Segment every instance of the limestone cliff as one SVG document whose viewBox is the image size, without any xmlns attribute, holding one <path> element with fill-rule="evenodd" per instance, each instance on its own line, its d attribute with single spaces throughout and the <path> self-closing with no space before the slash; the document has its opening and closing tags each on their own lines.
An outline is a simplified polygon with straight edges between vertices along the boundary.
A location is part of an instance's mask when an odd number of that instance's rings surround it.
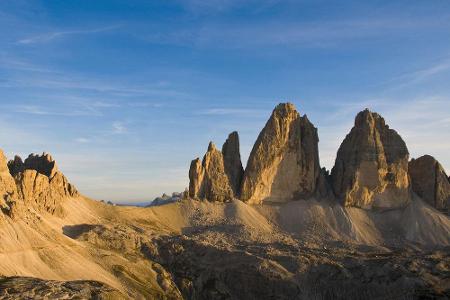
<svg viewBox="0 0 450 300">
<path fill-rule="evenodd" d="M 240 189 L 244 171 L 241 160 L 240 154 L 239 137 L 238 133 L 235 131 L 229 135 L 222 148 L 222 154 L 223 156 L 225 173 L 227 174 L 230 185 L 233 191 L 234 195 L 238 196 Z"/>
<path fill-rule="evenodd" d="M 251 152 L 244 174 L 241 192 L 241 199 L 250 203 L 260 203 L 265 201 L 280 202 L 310 197 L 314 194 L 320 171 L 318 151 L 318 139 L 317 130 L 306 116 L 301 117 L 292 103 L 282 103 L 275 108 L 270 118 L 261 132 Z"/>
<path fill-rule="evenodd" d="M 409 163 L 409 173 L 411 180 L 412 190 L 430 205 L 440 210 L 448 211 L 450 208 L 450 181 L 440 163 L 433 157 L 429 155 L 425 155 L 416 159 L 412 159 Z"/>
<path fill-rule="evenodd" d="M 336 161 L 331 173 L 333 189 L 336 195 L 345 206 L 354 206 L 368 209 L 373 208 L 391 208 L 404 206 L 410 199 L 410 187 L 408 173 L 408 160 L 409 154 L 405 143 L 397 132 L 385 124 L 385 120 L 378 114 L 366 109 L 357 115 L 354 126 L 344 140 L 337 153 Z"/>
<path fill-rule="evenodd" d="M 4 214 L 5 213 L 9 215 L 11 214 L 11 207 L 13 204 L 13 200 L 17 193 L 17 189 L 14 180 L 9 171 L 7 164 L 7 160 L 3 152 L 0 149 L 0 208 Z"/>
<path fill-rule="evenodd" d="M 224 202 L 231 201 L 234 195 L 227 175 L 225 171 L 223 154 L 215 147 L 215 145 L 211 142 L 205 155 L 201 163 L 198 158 L 192 161 L 189 173 L 190 182 L 189 191 L 190 197 L 204 200 Z"/>
<path fill-rule="evenodd" d="M 45 211 L 57 215 L 63 215 L 62 203 L 68 197 L 75 197 L 79 195 L 76 189 L 58 169 L 56 163 L 50 155 L 45 153 L 41 156 L 32 154 L 23 162 L 21 158 L 17 156 L 6 165 L 6 158 L 3 164 L 3 178 L 9 183 L 3 186 L 8 187 L 8 199 L 9 203 L 7 209 L 9 215 L 13 217 L 20 216 L 22 212 L 30 208 L 40 211 Z"/>
</svg>

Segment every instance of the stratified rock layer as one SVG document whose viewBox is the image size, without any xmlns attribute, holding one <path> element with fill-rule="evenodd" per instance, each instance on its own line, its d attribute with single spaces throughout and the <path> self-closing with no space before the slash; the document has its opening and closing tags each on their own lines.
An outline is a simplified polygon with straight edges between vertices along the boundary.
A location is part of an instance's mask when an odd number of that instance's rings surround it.
<svg viewBox="0 0 450 300">
<path fill-rule="evenodd" d="M 416 159 L 412 159 L 409 164 L 409 173 L 411 180 L 412 190 L 430 205 L 440 210 L 450 210 L 450 182 L 448 177 L 440 163 L 433 157 L 429 155 L 425 155 Z"/>
<path fill-rule="evenodd" d="M 373 208 L 391 208 L 404 206 L 410 199 L 410 187 L 408 173 L 408 160 L 409 154 L 405 143 L 397 132 L 389 127 L 381 116 L 366 109 L 358 114 L 355 120 L 355 124 L 342 143 L 337 153 L 336 161 L 331 173 L 333 188 L 336 195 L 342 201 L 345 206 L 354 206 L 368 209 Z"/>
<path fill-rule="evenodd" d="M 229 182 L 233 191 L 234 195 L 238 196 L 240 189 L 244 171 L 241 160 L 240 154 L 239 137 L 238 133 L 235 131 L 229 135 L 222 148 L 222 152 L 224 163 L 224 168 L 229 180 Z"/>
<path fill-rule="evenodd" d="M 189 191 L 189 197 L 205 200 L 224 202 L 231 201 L 234 195 L 227 175 L 225 172 L 224 161 L 222 153 L 218 150 L 212 142 L 211 142 L 205 155 L 201 163 L 198 158 L 192 161 L 189 173 L 190 182 Z"/>
<path fill-rule="evenodd" d="M 282 103 L 275 108 L 270 118 L 261 132 L 251 152 L 244 175 L 241 192 L 241 199 L 250 203 L 261 203 L 265 201 L 276 202 L 284 202 L 292 200 L 311 197 L 315 192 L 320 170 L 318 151 L 318 139 L 317 130 L 305 116 L 301 117 L 292 103 Z"/>
</svg>

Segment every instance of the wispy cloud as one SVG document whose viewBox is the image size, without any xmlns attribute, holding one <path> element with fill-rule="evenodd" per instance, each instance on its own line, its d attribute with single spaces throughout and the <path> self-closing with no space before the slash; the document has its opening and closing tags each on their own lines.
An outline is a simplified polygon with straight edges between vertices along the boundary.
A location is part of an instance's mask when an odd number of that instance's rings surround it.
<svg viewBox="0 0 450 300">
<path fill-rule="evenodd" d="M 119 121 L 117 121 L 112 124 L 113 133 L 116 134 L 122 134 L 127 133 L 128 130 L 124 123 Z"/>
<path fill-rule="evenodd" d="M 81 137 L 77 138 L 74 140 L 78 143 L 82 144 L 86 144 L 90 142 L 91 141 L 87 138 Z"/>
<path fill-rule="evenodd" d="M 268 8 L 280 2 L 280 0 L 249 0 L 245 1 L 237 0 L 211 0 L 207 1 L 199 0 L 178 0 L 179 4 L 187 10 L 192 13 L 196 15 L 206 15 L 224 13 L 234 9 L 237 9 L 243 7 L 249 7 L 256 11 L 259 11 L 263 9 Z"/>
<path fill-rule="evenodd" d="M 79 76 L 75 74 L 68 74 L 56 71 L 45 74 L 34 74 L 29 72 L 25 72 L 17 74 L 13 74 L 6 80 L 0 83 L 0 87 L 9 88 L 40 88 L 49 90 L 78 91 L 84 91 L 108 94 L 113 96 L 122 97 L 147 96 L 161 96 L 172 97 L 176 96 L 183 97 L 189 97 L 190 95 L 182 91 L 179 91 L 171 87 L 163 86 L 159 82 L 153 83 L 148 83 L 141 85 L 130 83 L 125 80 L 119 82 L 98 80 L 98 78 L 88 78 Z"/>
<path fill-rule="evenodd" d="M 348 20 L 335 20 L 315 22 L 284 20 L 267 20 L 261 21 L 228 23 L 210 22 L 204 25 L 187 27 L 160 28 L 150 33 L 133 33 L 137 37 L 155 43 L 183 45 L 195 47 L 213 48 L 241 49 L 265 46 L 286 46 L 311 48 L 320 47 L 334 47 L 351 41 L 364 40 L 370 40 L 376 37 L 387 38 L 400 35 L 402 37 L 413 35 L 416 31 L 437 28 L 447 28 L 450 24 L 449 20 L 442 20 L 418 19 L 412 22 L 408 19 L 394 18 L 359 19 L 355 18 Z"/>
<path fill-rule="evenodd" d="M 244 116 L 263 116 L 267 115 L 267 110 L 257 109 L 235 108 L 212 108 L 210 109 L 201 110 L 196 114 L 203 115 L 212 115 L 210 116 L 218 115 L 223 116 L 227 115 Z"/>
<path fill-rule="evenodd" d="M 39 66 L 35 64 L 28 62 L 24 60 L 3 52 L 4 53 L 0 52 L 0 67 L 3 69 L 21 71 L 33 73 L 51 73 L 58 74 L 59 72 L 43 66 Z"/>
<path fill-rule="evenodd" d="M 32 44 L 50 42 L 50 41 L 72 35 L 76 35 L 91 34 L 100 33 L 110 31 L 116 29 L 120 27 L 118 24 L 113 26 L 103 27 L 90 29 L 76 30 L 59 31 L 49 32 L 30 37 L 24 38 L 17 41 L 18 45 L 19 44 L 27 45 Z"/>
<path fill-rule="evenodd" d="M 438 74 L 446 72 L 450 70 L 450 57 L 442 60 L 427 67 L 404 74 L 395 78 L 390 82 L 394 82 L 392 83 L 399 82 L 394 88 L 400 88 L 414 84 L 422 82 Z"/>
<path fill-rule="evenodd" d="M 35 102 L 26 101 L 25 104 L 8 105 L 13 112 L 26 114 L 46 116 L 63 116 L 72 117 L 87 116 L 100 117 L 104 115 L 103 110 L 108 109 L 120 108 L 120 104 L 101 101 L 97 101 L 93 100 L 88 97 L 83 98 L 75 97 L 58 97 L 57 100 L 48 100 L 52 98 L 48 95 L 46 101 L 39 101 L 47 103 L 47 105 L 35 104 Z"/>
</svg>

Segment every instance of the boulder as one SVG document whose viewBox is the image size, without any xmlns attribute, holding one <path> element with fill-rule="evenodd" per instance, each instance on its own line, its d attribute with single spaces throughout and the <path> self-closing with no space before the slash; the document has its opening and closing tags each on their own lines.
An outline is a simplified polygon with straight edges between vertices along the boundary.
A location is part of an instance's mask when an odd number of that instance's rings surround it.
<svg viewBox="0 0 450 300">
<path fill-rule="evenodd" d="M 225 172 L 224 159 L 222 154 L 211 141 L 201 164 L 198 158 L 192 161 L 189 173 L 190 182 L 189 189 L 189 195 L 191 198 L 204 200 L 224 202 L 231 201 L 234 195 L 227 175 Z"/>
<path fill-rule="evenodd" d="M 314 195 L 320 172 L 318 149 L 318 137 L 317 130 L 306 116 L 300 116 L 293 104 L 289 103 L 281 103 L 274 109 L 270 118 L 261 132 L 251 152 L 244 174 L 241 191 L 241 199 L 250 203 L 261 203 L 265 201 L 276 202 L 284 202 L 297 199 L 308 198 Z"/>
<path fill-rule="evenodd" d="M 450 182 L 448 177 L 440 163 L 433 157 L 429 155 L 425 155 L 416 159 L 412 159 L 409 163 L 409 174 L 411 179 L 411 183 L 413 191 L 429 204 L 437 209 L 447 211 L 450 209 Z"/>
<path fill-rule="evenodd" d="M 353 206 L 368 209 L 375 208 L 384 209 L 401 207 L 407 204 L 411 197 L 408 173 L 408 163 L 409 153 L 405 143 L 397 132 L 389 127 L 380 115 L 367 109 L 357 114 L 354 126 L 344 140 L 339 148 L 334 166 L 331 173 L 331 180 L 335 194 L 345 206 Z"/>
<path fill-rule="evenodd" d="M 239 139 L 239 134 L 235 131 L 229 135 L 222 148 L 222 153 L 224 162 L 224 166 L 225 172 L 228 177 L 229 182 L 235 196 L 239 195 L 242 180 L 244 171 L 241 160 L 240 152 Z"/>
</svg>

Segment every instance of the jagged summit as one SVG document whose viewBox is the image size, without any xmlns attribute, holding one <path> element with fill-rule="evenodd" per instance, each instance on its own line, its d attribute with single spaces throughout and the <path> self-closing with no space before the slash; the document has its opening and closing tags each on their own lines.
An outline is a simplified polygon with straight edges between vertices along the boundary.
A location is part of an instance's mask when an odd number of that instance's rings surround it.
<svg viewBox="0 0 450 300">
<path fill-rule="evenodd" d="M 14 159 L 8 162 L 8 166 L 12 175 L 15 176 L 16 174 L 25 170 L 34 170 L 41 174 L 51 178 L 58 172 L 58 169 L 55 161 L 50 154 L 44 152 L 42 155 L 30 154 L 23 162 L 21 157 L 16 155 Z"/>
<path fill-rule="evenodd" d="M 432 156 L 428 155 L 424 155 L 416 159 L 412 159 L 409 163 L 409 173 L 413 191 L 423 199 L 430 205 L 440 210 L 446 211 L 450 211 L 450 181 L 441 164 Z"/>
<path fill-rule="evenodd" d="M 354 126 L 344 140 L 337 153 L 336 161 L 331 173 L 333 188 L 336 196 L 347 206 L 355 206 L 363 208 L 388 208 L 404 206 L 410 199 L 410 188 L 408 174 L 408 163 L 409 153 L 405 143 L 395 130 L 390 129 L 383 118 L 378 114 L 366 109 L 356 115 Z"/>
<path fill-rule="evenodd" d="M 318 151 L 318 139 L 317 130 L 307 118 L 300 115 L 292 103 L 281 103 L 275 107 L 270 118 L 261 132 L 251 152 L 244 174 L 241 193 L 241 199 L 252 203 L 260 203 L 264 201 L 283 202 L 291 200 L 310 197 L 314 194 L 320 170 Z"/>
<path fill-rule="evenodd" d="M 207 151 L 210 152 L 217 150 L 217 148 L 213 142 L 211 140 L 208 145 L 208 147 Z"/>
<path fill-rule="evenodd" d="M 240 151 L 239 137 L 238 132 L 234 131 L 235 132 L 230 133 L 227 139 L 222 147 L 222 156 L 223 154 L 225 173 L 227 174 L 229 182 L 235 196 L 239 196 L 244 171 L 241 160 Z"/>
<path fill-rule="evenodd" d="M 0 191 L 3 195 L 2 211 L 11 217 L 19 217 L 30 208 L 40 211 L 44 211 L 61 216 L 63 214 L 62 203 L 65 198 L 78 196 L 78 192 L 76 189 L 58 169 L 55 161 L 50 154 L 44 153 L 41 155 L 31 154 L 24 161 L 18 156 L 6 163 L 6 159 L 2 153 L 0 163 L 2 186 Z"/>
<path fill-rule="evenodd" d="M 283 202 L 313 198 L 318 200 L 337 201 L 345 206 L 356 207 L 367 209 L 388 209 L 404 207 L 410 203 L 413 198 L 413 191 L 434 207 L 441 210 L 449 210 L 450 180 L 438 162 L 428 155 L 409 162 L 409 151 L 402 137 L 388 125 L 381 115 L 366 108 L 356 115 L 354 125 L 338 149 L 335 164 L 330 173 L 325 169 L 320 167 L 317 130 L 305 115 L 301 116 L 292 103 L 280 103 L 274 109 L 269 119 L 260 133 L 252 149 L 245 170 L 242 166 L 239 150 L 239 136 L 237 132 L 230 133 L 220 152 L 211 141 L 202 162 L 198 158 L 191 163 L 189 174 L 190 182 L 189 197 L 214 201 L 228 201 L 234 197 L 251 204 L 258 204 L 266 202 Z"/>
<path fill-rule="evenodd" d="M 232 200 L 234 196 L 228 177 L 225 171 L 224 158 L 221 152 L 216 147 L 211 141 L 208 146 L 208 149 L 201 163 L 199 158 L 192 161 L 189 172 L 190 183 L 189 188 L 189 194 L 190 198 L 205 199 L 212 201 L 226 202 Z"/>
</svg>

